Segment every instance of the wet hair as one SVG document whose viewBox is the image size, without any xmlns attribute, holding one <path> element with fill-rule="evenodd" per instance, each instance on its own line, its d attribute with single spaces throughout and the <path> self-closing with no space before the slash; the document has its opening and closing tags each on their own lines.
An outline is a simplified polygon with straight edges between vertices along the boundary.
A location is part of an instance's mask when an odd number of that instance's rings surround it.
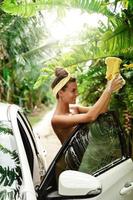
<svg viewBox="0 0 133 200">
<path fill-rule="evenodd" d="M 63 79 L 68 76 L 68 72 L 63 68 L 59 67 L 55 69 L 55 78 L 52 83 L 51 86 L 52 89 Z M 72 77 L 69 79 L 69 80 L 61 90 L 65 90 L 67 86 L 68 83 L 72 82 L 76 82 L 76 78 Z M 58 98 L 58 93 L 57 96 Z"/>
</svg>

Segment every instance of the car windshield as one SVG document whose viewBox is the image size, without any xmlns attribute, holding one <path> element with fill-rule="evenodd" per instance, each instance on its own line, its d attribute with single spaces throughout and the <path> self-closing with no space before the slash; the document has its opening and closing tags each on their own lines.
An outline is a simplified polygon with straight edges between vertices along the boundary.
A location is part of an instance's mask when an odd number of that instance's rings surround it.
<svg viewBox="0 0 133 200">
<path fill-rule="evenodd" d="M 11 124 L 10 122 L 6 121 L 0 121 L 0 198 L 3 199 L 17 200 L 20 198 L 19 195 L 20 186 L 22 185 L 22 176 L 19 158 L 18 154 L 17 149 L 16 141 L 12 131 Z"/>
</svg>

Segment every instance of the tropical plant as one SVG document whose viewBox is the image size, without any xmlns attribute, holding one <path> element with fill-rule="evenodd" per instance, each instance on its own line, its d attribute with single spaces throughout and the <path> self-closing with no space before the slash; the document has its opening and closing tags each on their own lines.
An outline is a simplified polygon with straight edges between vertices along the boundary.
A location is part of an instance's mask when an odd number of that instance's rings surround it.
<svg viewBox="0 0 133 200">
<path fill-rule="evenodd" d="M 74 66 L 78 66 L 81 64 L 83 64 L 89 60 L 95 60 L 104 58 L 110 56 L 116 56 L 121 57 L 124 59 L 132 59 L 132 25 L 131 21 L 132 17 L 132 2 L 130 1 L 116 1 L 110 3 L 110 1 L 100 1 L 68 1 L 69 6 L 71 5 L 72 7 L 79 8 L 90 13 L 94 12 L 96 13 L 100 13 L 107 17 L 107 23 L 103 23 L 102 21 L 99 21 L 99 26 L 97 29 L 91 30 L 86 26 L 86 34 L 84 30 L 84 32 L 75 46 L 74 41 L 70 46 L 70 43 L 65 41 L 65 42 L 62 46 L 70 47 L 70 52 L 64 53 L 63 48 L 61 47 L 61 51 L 56 57 L 51 60 L 45 62 L 44 64 L 50 68 L 50 72 L 54 68 L 50 66 L 63 66 L 67 68 L 71 68 Z M 44 77 L 44 80 L 42 74 L 40 79 L 39 77 L 39 83 L 42 84 L 46 78 L 46 74 Z M 117 9 L 121 6 L 121 10 L 118 13 Z M 69 41 L 68 37 L 66 41 Z M 48 73 L 51 75 L 51 72 Z M 127 14 L 124 13 L 129 13 Z"/>
<path fill-rule="evenodd" d="M 119 115 L 123 130 L 125 131 L 128 146 L 132 143 L 133 123 L 133 94 L 132 87 L 133 83 L 132 78 L 133 72 L 133 68 L 126 68 L 121 66 L 121 73 L 126 82 L 125 86 L 118 92 L 113 94 L 112 99 L 110 105 L 110 110 L 116 110 Z M 94 65 L 90 66 L 88 70 L 86 68 L 86 72 L 82 71 L 82 75 L 79 75 L 78 80 L 79 86 L 80 100 L 83 104 L 88 105 L 93 105 L 100 96 L 105 86 L 106 82 L 105 76 L 106 68 L 105 63 L 104 65 L 104 60 L 100 60 L 94 67 Z"/>
<path fill-rule="evenodd" d="M 35 17 L 28 19 L 23 19 L 19 17 L 11 16 L 9 18 L 9 15 L 4 13 L 1 10 L 1 30 L 0 34 L 1 40 L 1 44 L 0 57 L 1 55 L 0 64 L 0 80 L 1 100 L 9 102 L 13 102 L 25 107 L 26 109 L 31 110 L 35 105 L 39 103 L 40 98 L 40 104 L 42 99 L 49 101 L 47 97 L 47 93 L 40 88 L 34 91 L 33 86 L 36 80 L 43 65 L 43 61 L 49 59 L 52 53 L 50 49 L 52 45 L 56 45 L 48 42 L 47 41 L 47 35 L 49 35 L 46 29 L 43 29 L 45 23 L 42 21 L 43 15 L 40 14 Z M 51 54 L 48 55 L 50 50 Z M 36 29 L 34 28 L 36 24 Z M 35 95 L 38 94 L 38 97 Z"/>
<path fill-rule="evenodd" d="M 80 1 L 76 0 L 64 1 L 63 2 L 59 0 L 57 1 L 40 1 L 28 3 L 22 1 L 18 3 L 19 2 L 15 1 L 13 3 L 9 0 L 5 0 L 2 5 L 3 9 L 4 5 L 8 5 L 6 11 L 8 11 L 8 8 L 15 6 L 13 10 L 19 13 L 19 12 L 24 10 L 29 12 L 30 14 L 30 7 L 34 10 L 38 9 L 40 4 L 47 7 L 48 6 L 52 5 L 57 6 L 57 5 L 64 6 L 70 6 L 75 8 L 79 8 L 90 13 L 94 12 L 102 14 L 108 17 L 108 24 L 106 28 L 102 30 L 103 34 L 100 40 L 100 46 L 97 47 L 102 47 L 102 42 L 104 45 L 104 53 L 102 53 L 102 55 L 113 54 L 123 54 L 127 53 L 124 51 L 129 51 L 128 47 L 132 46 L 132 36 L 131 38 L 132 30 L 132 4 L 131 0 L 126 1 L 114 1 L 113 3 L 109 1 L 98 0 L 88 1 Z M 117 11 L 117 7 L 120 6 L 121 4 L 121 11 L 119 14 Z M 130 49 L 130 50 L 132 54 L 132 49 Z M 102 27 L 103 29 L 103 25 L 101 23 Z M 19 8 L 20 5 L 20 10 Z M 18 6 L 18 11 L 17 9 Z"/>
<path fill-rule="evenodd" d="M 80 101 L 87 106 L 87 105 L 91 105 L 90 106 L 94 104 L 100 96 L 105 86 L 106 81 L 105 77 L 105 73 L 106 69 L 105 66 L 104 68 L 101 61 L 99 61 L 95 67 L 91 66 L 90 66 L 89 70 L 80 72 L 83 74 L 81 76 L 79 72 L 78 79 L 78 85 L 80 97 Z"/>
<path fill-rule="evenodd" d="M 133 2 L 130 0 L 112 1 L 106 0 L 88 0 L 90 1 L 83 0 L 51 1 L 39 0 L 34 2 L 34 1 L 29 2 L 4 0 L 1 5 L 1 9 L 5 12 L 9 13 L 12 15 L 17 15 L 25 17 L 33 15 L 37 10 L 46 9 L 52 7 L 52 6 L 60 8 L 71 8 L 80 9 L 84 12 L 93 13 L 98 13 L 102 14 L 107 17 L 107 23 L 103 23 L 102 21 L 99 21 L 99 26 L 97 30 L 90 30 L 87 26 L 83 35 L 83 32 L 75 46 L 74 42 L 70 45 L 70 41 L 66 42 L 59 45 L 54 45 L 54 51 L 50 51 L 53 47 L 46 44 L 42 45 L 28 45 L 33 40 L 38 42 L 34 36 L 34 40 L 30 34 L 24 41 L 22 46 L 21 39 L 26 35 L 29 25 L 31 28 L 32 21 L 35 26 L 36 22 L 32 19 L 27 21 L 18 17 L 11 16 L 10 30 L 17 21 L 22 23 L 22 29 L 21 27 L 16 38 L 16 42 L 13 47 L 9 52 L 6 47 L 6 43 L 2 42 L 2 46 L 3 46 L 5 50 L 3 54 L 6 57 L 12 56 L 12 59 L 2 65 L 10 67 L 12 64 L 17 68 L 27 66 L 31 66 L 31 57 L 38 66 L 38 59 L 42 63 L 39 65 L 45 66 L 43 71 L 36 84 L 35 89 L 46 82 L 46 89 L 47 87 L 49 75 L 51 78 L 55 65 L 60 65 L 64 66 L 68 68 L 74 72 L 76 68 L 80 72 L 86 62 L 90 60 L 97 63 L 97 59 L 102 59 L 108 56 L 116 56 L 120 57 L 125 61 L 131 62 L 132 58 L 132 46 L 133 42 L 132 35 L 132 16 Z M 9 94 L 10 94 L 11 89 L 9 85 L 13 82 L 9 77 L 5 82 L 6 87 L 8 87 Z M 70 52 L 62 53 L 64 45 L 66 47 L 70 47 Z M 42 61 L 42 53 L 44 49 L 47 49 L 48 57 L 45 53 L 45 57 Z M 20 44 L 19 52 L 15 47 Z M 12 45 L 10 39 L 8 44 Z M 7 19 L 9 20 L 9 16 L 7 13 Z M 96 68 L 99 72 L 100 72 L 100 68 Z M 32 92 L 28 93 L 34 96 Z M 27 39 L 30 41 L 26 43 Z M 23 98 L 26 96 L 22 94 Z M 129 89 L 126 91 L 131 92 Z M 3 16 L 3 12 L 1 11 L 1 12 Z M 39 13 L 39 18 L 41 15 Z M 18 26 L 16 24 L 15 28 Z M 54 56 L 49 56 L 52 54 Z M 9 38 L 9 35 L 6 37 Z M 32 58 L 35 56 L 35 59 Z M 6 99 L 10 99 L 8 94 L 9 97 Z M 17 86 L 19 85 L 17 82 Z M 26 95 L 28 96 L 26 91 Z"/>
</svg>

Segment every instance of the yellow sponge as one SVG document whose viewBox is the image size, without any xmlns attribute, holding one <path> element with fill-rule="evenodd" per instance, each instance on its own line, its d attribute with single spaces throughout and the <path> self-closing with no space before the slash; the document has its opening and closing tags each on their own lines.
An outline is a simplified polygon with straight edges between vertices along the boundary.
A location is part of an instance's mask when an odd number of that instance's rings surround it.
<svg viewBox="0 0 133 200">
<path fill-rule="evenodd" d="M 119 58 L 115 57 L 107 57 L 105 60 L 105 64 L 107 65 L 106 78 L 108 81 L 109 81 L 115 77 L 117 75 L 119 75 L 122 79 L 122 85 L 120 85 L 114 90 L 117 91 L 122 88 L 122 87 L 125 83 L 125 81 L 121 75 L 120 72 L 120 65 L 122 62 L 123 61 Z"/>
<path fill-rule="evenodd" d="M 111 80 L 114 76 L 120 73 L 120 65 L 122 62 L 123 61 L 119 58 L 115 57 L 108 57 L 105 59 L 105 63 L 107 66 L 106 76 L 107 80 Z"/>
</svg>

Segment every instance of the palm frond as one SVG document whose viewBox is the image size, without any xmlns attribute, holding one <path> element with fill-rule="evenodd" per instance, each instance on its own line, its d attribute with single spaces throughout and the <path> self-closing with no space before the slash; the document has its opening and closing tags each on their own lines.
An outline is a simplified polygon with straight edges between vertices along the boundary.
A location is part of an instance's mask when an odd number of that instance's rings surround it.
<svg viewBox="0 0 133 200">
<path fill-rule="evenodd" d="M 60 0 L 53 0 L 55 1 L 51 0 L 47 1 L 48 0 L 39 0 L 33 1 L 27 2 L 29 1 L 23 1 L 23 0 L 18 2 L 17 0 L 15 1 L 8 0 L 4 0 L 1 4 L 0 8 L 5 12 L 11 15 L 16 15 L 27 18 L 27 17 L 31 17 L 33 16 L 39 11 L 46 9 L 46 8 L 58 5 L 64 5 L 64 2 Z"/>
<path fill-rule="evenodd" d="M 100 47 L 103 48 L 103 46 L 105 50 L 110 54 L 110 53 L 118 55 L 119 54 L 123 54 L 127 51 L 131 50 L 133 47 L 132 28 L 126 24 L 122 23 L 117 25 L 117 23 L 115 23 L 115 25 L 112 24 L 110 25 L 114 27 L 112 29 L 108 28 L 102 36 L 101 41 L 102 46 Z"/>
<path fill-rule="evenodd" d="M 36 11 L 40 10 L 45 7 L 44 6 L 41 2 L 40 4 L 38 3 L 20 3 L 22 4 L 17 3 L 17 0 L 15 3 L 9 0 L 5 0 L 5 2 L 4 0 L 1 6 L 1 9 L 5 12 L 11 15 L 17 15 L 23 17 L 30 17 L 34 15 L 35 15 Z"/>
<path fill-rule="evenodd" d="M 26 2 L 21 1 L 18 3 L 17 1 L 5 0 L 4 0 L 0 7 L 5 12 L 11 15 L 17 15 L 23 17 L 30 17 L 36 14 L 37 11 L 40 11 L 45 9 L 49 7 L 57 6 L 64 7 L 78 8 L 86 11 L 90 13 L 94 12 L 103 14 L 107 16 L 114 16 L 114 13 L 109 10 L 107 6 L 108 4 L 103 0 L 63 0 L 65 1 L 59 0 L 48 0 L 50 1 L 44 0 L 38 0 L 30 2 L 31 3 L 24 1 Z"/>
<path fill-rule="evenodd" d="M 109 5 L 103 0 L 73 0 L 75 1 L 71 0 L 71 6 L 73 6 L 73 7 L 82 9 L 88 12 L 89 13 L 100 13 L 106 16 L 114 16 L 114 13 L 109 10 L 107 6 Z"/>
</svg>

